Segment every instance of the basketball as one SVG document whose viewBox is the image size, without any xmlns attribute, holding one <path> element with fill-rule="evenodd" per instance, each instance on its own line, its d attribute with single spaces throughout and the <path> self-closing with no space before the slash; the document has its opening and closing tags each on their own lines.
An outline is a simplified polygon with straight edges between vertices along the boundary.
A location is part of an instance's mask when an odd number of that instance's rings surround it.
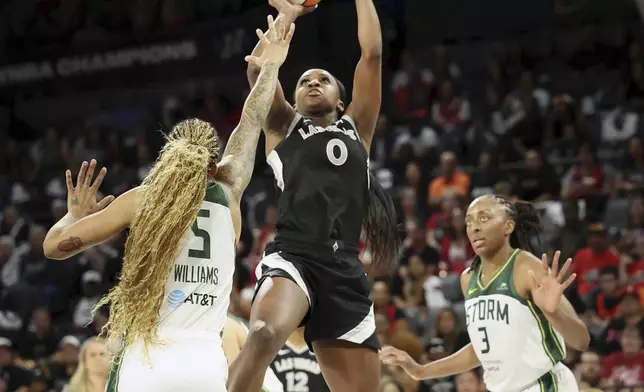
<svg viewBox="0 0 644 392">
<path fill-rule="evenodd" d="M 306 7 L 311 7 L 316 5 L 322 0 L 289 0 L 292 4 L 301 5 L 305 6 Z"/>
</svg>

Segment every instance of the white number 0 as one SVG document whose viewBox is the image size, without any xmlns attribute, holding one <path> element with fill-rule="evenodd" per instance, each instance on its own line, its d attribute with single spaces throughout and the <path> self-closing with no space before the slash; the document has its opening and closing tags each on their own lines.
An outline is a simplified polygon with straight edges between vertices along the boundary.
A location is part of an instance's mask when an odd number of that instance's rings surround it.
<svg viewBox="0 0 644 392">
<path fill-rule="evenodd" d="M 327 157 L 330 162 L 336 166 L 340 166 L 344 164 L 348 157 L 348 150 L 346 144 L 341 140 L 337 138 L 331 140 L 327 143 L 326 148 Z M 335 147 L 339 147 L 339 156 L 336 155 Z"/>
</svg>

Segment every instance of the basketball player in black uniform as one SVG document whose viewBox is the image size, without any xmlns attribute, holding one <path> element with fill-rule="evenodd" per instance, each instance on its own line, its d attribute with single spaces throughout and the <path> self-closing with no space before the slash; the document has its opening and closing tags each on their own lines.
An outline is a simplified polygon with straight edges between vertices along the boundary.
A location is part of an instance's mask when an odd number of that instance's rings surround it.
<svg viewBox="0 0 644 392">
<path fill-rule="evenodd" d="M 299 328 L 293 332 L 284 345 L 278 352 L 270 367 L 281 382 L 284 388 L 284 392 L 328 392 L 330 391 L 323 377 L 318 363 L 314 353 L 308 347 L 305 341 L 303 328 Z"/>
<path fill-rule="evenodd" d="M 297 82 L 294 107 L 287 102 L 279 84 L 265 127 L 267 161 L 273 169 L 276 182 L 281 191 L 278 204 L 278 220 L 275 240 L 266 247 L 265 255 L 257 270 L 258 280 L 251 316 L 248 340 L 231 366 L 227 386 L 229 392 L 259 391 L 264 372 L 292 332 L 299 326 L 305 326 L 305 341 L 314 351 L 327 384 L 333 391 L 374 392 L 379 388 L 380 368 L 377 351 L 380 347 L 376 334 L 373 307 L 369 295 L 370 286 L 358 256 L 358 243 L 363 227 L 374 258 L 374 266 L 392 264 L 397 256 L 399 243 L 395 213 L 391 199 L 368 171 L 368 153 L 380 109 L 381 95 L 382 43 L 380 23 L 372 0 L 355 0 L 358 20 L 358 37 L 362 55 L 355 71 L 351 104 L 345 106 L 344 86 L 326 70 L 314 69 L 306 71 Z M 303 12 L 303 8 L 291 4 L 286 0 L 270 0 L 271 5 L 293 20 Z M 258 70 L 250 64 L 249 81 L 253 86 Z M 262 51 L 259 45 L 253 55 Z"/>
</svg>

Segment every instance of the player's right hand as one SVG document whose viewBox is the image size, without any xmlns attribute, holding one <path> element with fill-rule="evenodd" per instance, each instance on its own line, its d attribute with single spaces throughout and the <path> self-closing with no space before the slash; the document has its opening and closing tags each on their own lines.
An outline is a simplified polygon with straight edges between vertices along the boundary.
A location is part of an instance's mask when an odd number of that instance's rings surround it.
<svg viewBox="0 0 644 392">
<path fill-rule="evenodd" d="M 266 35 L 259 29 L 255 30 L 260 41 L 262 48 L 262 54 L 258 57 L 249 55 L 244 59 L 248 62 L 260 68 L 264 63 L 272 63 L 281 66 L 286 59 L 290 43 L 294 33 L 295 25 L 291 23 L 287 33 L 285 35 L 285 18 L 280 16 L 276 22 L 270 14 L 267 18 L 269 26 L 269 29 Z"/>
<path fill-rule="evenodd" d="M 97 192 L 106 174 L 107 170 L 105 167 L 101 168 L 92 184 L 92 181 L 97 163 L 93 158 L 90 163 L 84 161 L 82 164 L 78 174 L 76 186 L 74 186 L 72 179 L 72 174 L 70 170 L 66 170 L 67 201 L 68 213 L 78 219 L 80 219 L 103 209 L 114 200 L 114 196 L 108 196 L 97 202 Z"/>
<path fill-rule="evenodd" d="M 411 377 L 415 380 L 421 380 L 420 371 L 421 366 L 406 352 L 395 348 L 391 346 L 385 346 L 380 350 L 379 355 L 380 359 L 384 364 L 400 366 Z"/>
</svg>

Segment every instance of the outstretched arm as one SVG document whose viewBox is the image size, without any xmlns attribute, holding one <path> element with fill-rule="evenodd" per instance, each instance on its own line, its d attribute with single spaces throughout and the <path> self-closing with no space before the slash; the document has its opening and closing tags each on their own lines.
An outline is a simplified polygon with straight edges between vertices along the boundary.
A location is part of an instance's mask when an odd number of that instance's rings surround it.
<svg viewBox="0 0 644 392">
<path fill-rule="evenodd" d="M 380 22 L 372 0 L 355 0 L 358 20 L 358 37 L 361 50 L 361 57 L 355 69 L 352 98 L 352 102 L 347 109 L 347 113 L 354 121 L 367 151 L 369 151 L 381 105 L 382 83 L 382 38 Z"/>
<path fill-rule="evenodd" d="M 216 178 L 227 184 L 234 198 L 240 200 L 243 193 L 250 181 L 253 170 L 259 134 L 270 110 L 276 88 L 279 68 L 285 59 L 289 43 L 294 31 L 292 23 L 285 39 L 279 34 L 283 28 L 282 23 L 276 25 L 269 15 L 269 24 L 276 32 L 266 38 L 259 29 L 257 32 L 264 47 L 264 51 L 260 57 L 248 56 L 246 60 L 257 65 L 261 65 L 261 72 L 244 105 L 240 122 L 230 137 L 224 152 L 222 161 L 218 166 L 219 173 Z"/>
<path fill-rule="evenodd" d="M 423 365 L 419 364 L 405 352 L 392 347 L 384 347 L 379 354 L 381 360 L 386 364 L 391 364 L 401 366 L 405 371 L 409 375 L 416 380 L 428 379 L 445 377 L 461 373 L 475 368 L 481 365 L 471 342 L 459 351 L 445 358 Z M 468 268 L 462 274 L 460 278 L 462 291 L 465 294 L 473 272 Z"/>
<path fill-rule="evenodd" d="M 277 81 L 272 103 L 268 112 L 265 123 L 261 123 L 268 138 L 273 138 L 276 140 L 267 140 L 266 153 L 268 155 L 286 134 L 288 127 L 295 115 L 295 110 L 287 101 L 283 90 L 281 84 Z M 249 62 L 247 70 L 247 78 L 251 89 L 255 86 L 259 78 L 261 67 Z M 252 52 L 252 56 L 260 57 L 263 53 L 263 47 L 261 39 Z M 277 17 L 276 22 L 284 23 L 288 26 L 295 20 L 281 14 Z M 270 28 L 264 33 L 265 37 L 269 32 Z"/>
<path fill-rule="evenodd" d="M 414 380 L 420 380 L 446 377 L 458 374 L 475 368 L 481 365 L 471 342 L 459 351 L 445 358 L 422 365 L 413 360 L 408 354 L 392 347 L 384 347 L 379 354 L 382 361 L 386 364 L 400 365 Z"/>
<path fill-rule="evenodd" d="M 138 188 L 133 189 L 120 196 L 112 202 L 113 197 L 109 196 L 97 203 L 96 198 L 96 193 L 106 173 L 106 169 L 102 168 L 93 184 L 91 184 L 96 161 L 92 160 L 88 166 L 87 162 L 83 162 L 75 188 L 73 185 L 70 171 L 65 172 L 68 191 L 68 213 L 49 230 L 43 244 L 43 248 L 45 256 L 52 259 L 65 259 L 77 254 L 90 247 L 104 242 L 111 238 L 127 227 L 133 219 L 136 208 L 136 195 Z"/>
</svg>

